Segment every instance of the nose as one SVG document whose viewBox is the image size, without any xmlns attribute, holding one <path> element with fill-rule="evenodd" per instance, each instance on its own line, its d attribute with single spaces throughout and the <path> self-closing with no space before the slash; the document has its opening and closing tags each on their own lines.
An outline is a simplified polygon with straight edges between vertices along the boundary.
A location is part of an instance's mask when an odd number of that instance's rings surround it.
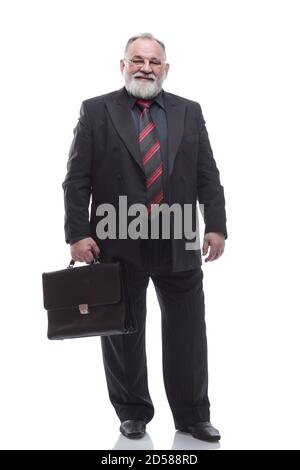
<svg viewBox="0 0 300 470">
<path fill-rule="evenodd" d="M 150 73 L 148 72 L 152 71 L 152 69 L 150 65 L 150 61 L 146 60 L 145 60 L 143 65 L 141 69 L 140 70 Z"/>
</svg>

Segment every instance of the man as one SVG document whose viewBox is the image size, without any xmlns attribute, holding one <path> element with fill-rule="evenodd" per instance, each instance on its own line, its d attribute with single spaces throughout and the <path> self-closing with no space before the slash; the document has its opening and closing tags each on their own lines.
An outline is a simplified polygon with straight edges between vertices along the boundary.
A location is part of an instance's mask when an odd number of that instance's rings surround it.
<svg viewBox="0 0 300 470">
<path fill-rule="evenodd" d="M 101 337 L 102 350 L 109 397 L 121 422 L 120 430 L 127 438 L 139 438 L 145 434 L 146 424 L 153 418 L 154 408 L 148 390 L 145 342 L 146 292 L 150 277 L 154 283 L 162 315 L 162 343 L 164 383 L 176 429 L 190 433 L 197 438 L 209 441 L 220 440 L 220 433 L 210 424 L 210 406 L 208 395 L 207 350 L 201 248 L 187 249 L 186 243 L 192 239 L 184 233 L 178 238 L 173 218 L 169 223 L 171 235 L 165 238 L 160 226 L 158 237 L 99 237 L 99 213 L 96 208 L 103 203 L 112 205 L 120 216 L 119 196 L 126 196 L 128 205 L 141 203 L 147 208 L 148 224 L 158 207 L 177 205 L 182 208 L 188 205 L 192 208 L 190 223 L 197 228 L 197 199 L 204 208 L 205 235 L 202 249 L 207 261 L 217 260 L 223 253 L 227 234 L 224 192 L 210 145 L 201 108 L 198 103 L 164 91 L 162 85 L 169 71 L 164 44 L 148 32 L 129 38 L 120 67 L 126 84 L 119 90 L 83 101 L 68 160 L 67 174 L 63 183 L 65 207 L 65 228 L 66 242 L 71 244 L 71 255 L 74 260 L 89 263 L 100 254 L 100 259 L 106 262 L 120 260 L 126 268 L 129 298 L 137 319 L 138 331 L 132 334 Z M 92 196 L 90 220 L 89 213 L 90 196 Z"/>
</svg>

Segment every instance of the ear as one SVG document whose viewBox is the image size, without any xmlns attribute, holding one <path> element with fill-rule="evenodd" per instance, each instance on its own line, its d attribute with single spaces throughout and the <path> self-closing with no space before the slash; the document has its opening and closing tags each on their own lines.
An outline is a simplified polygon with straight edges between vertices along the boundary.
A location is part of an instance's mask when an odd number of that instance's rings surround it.
<svg viewBox="0 0 300 470">
<path fill-rule="evenodd" d="M 124 59 L 120 59 L 120 69 L 122 74 L 123 74 L 124 66 L 125 68 L 125 63 Z"/>
<path fill-rule="evenodd" d="M 166 63 L 165 68 L 165 79 L 167 76 L 169 71 L 170 65 L 169 63 Z"/>
</svg>

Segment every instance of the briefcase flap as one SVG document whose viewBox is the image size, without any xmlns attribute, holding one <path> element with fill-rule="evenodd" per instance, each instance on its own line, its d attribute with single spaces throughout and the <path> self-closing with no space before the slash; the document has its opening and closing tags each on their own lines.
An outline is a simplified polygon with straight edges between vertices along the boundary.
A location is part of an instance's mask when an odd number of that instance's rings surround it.
<svg viewBox="0 0 300 470">
<path fill-rule="evenodd" d="M 122 294 L 121 275 L 121 266 L 119 262 L 113 263 L 96 263 L 86 266 L 74 267 L 52 272 L 46 272 L 42 274 L 44 303 L 45 310 L 53 310 L 78 307 L 81 303 L 91 306 L 113 304 L 120 302 Z"/>
</svg>

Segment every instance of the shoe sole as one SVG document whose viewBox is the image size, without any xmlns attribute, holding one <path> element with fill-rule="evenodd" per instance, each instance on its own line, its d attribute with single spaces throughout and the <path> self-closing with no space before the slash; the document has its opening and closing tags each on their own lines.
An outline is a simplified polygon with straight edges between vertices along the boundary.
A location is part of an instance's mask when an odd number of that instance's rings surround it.
<svg viewBox="0 0 300 470">
<path fill-rule="evenodd" d="M 201 437 L 201 435 L 197 435 L 193 434 L 191 430 L 187 428 L 181 427 L 179 428 L 175 428 L 181 432 L 188 433 L 192 435 L 194 437 L 200 440 L 206 441 L 209 442 L 216 442 L 220 440 L 221 438 L 221 436 L 217 437 L 210 437 L 212 438 L 206 437 Z"/>
<path fill-rule="evenodd" d="M 129 434 L 125 432 L 120 428 L 121 429 L 119 429 L 122 434 L 123 435 L 127 438 L 134 439 L 136 439 L 144 437 L 145 433 L 146 432 L 131 433 Z"/>
<path fill-rule="evenodd" d="M 123 433 L 121 430 L 121 432 L 126 438 L 133 439 L 138 439 L 144 437 L 145 434 L 129 434 Z"/>
</svg>

